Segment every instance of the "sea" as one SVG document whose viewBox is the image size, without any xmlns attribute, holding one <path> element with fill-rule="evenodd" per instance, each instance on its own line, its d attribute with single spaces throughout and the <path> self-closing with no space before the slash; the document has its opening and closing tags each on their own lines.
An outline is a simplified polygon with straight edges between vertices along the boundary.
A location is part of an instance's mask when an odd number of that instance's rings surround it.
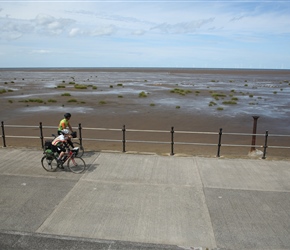
<svg viewBox="0 0 290 250">
<path fill-rule="evenodd" d="M 74 96 L 79 97 L 90 95 L 100 99 L 105 95 L 117 99 L 126 98 L 131 100 L 137 105 L 150 105 L 166 109 L 179 108 L 179 112 L 196 113 L 206 112 L 211 115 L 223 116 L 254 115 L 285 119 L 290 117 L 290 70 L 262 69 L 217 69 L 195 68 L 0 68 L 0 90 L 4 90 L 10 93 L 1 95 L 2 100 L 12 100 L 40 98 L 45 99 L 59 95 L 62 85 L 67 85 L 63 92 L 67 92 L 76 84 L 89 86 L 87 90 L 74 90 Z M 23 112 L 32 112 L 45 111 L 48 107 L 44 105 L 40 105 L 23 109 Z M 77 108 L 74 112 L 87 112 L 93 109 L 88 105 Z M 148 98 L 137 98 L 142 91 Z"/>
</svg>

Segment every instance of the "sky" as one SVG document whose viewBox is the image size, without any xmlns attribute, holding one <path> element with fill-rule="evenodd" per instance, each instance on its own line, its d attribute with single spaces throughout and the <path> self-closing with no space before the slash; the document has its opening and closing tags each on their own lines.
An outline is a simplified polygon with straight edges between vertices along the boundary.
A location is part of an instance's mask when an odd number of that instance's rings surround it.
<svg viewBox="0 0 290 250">
<path fill-rule="evenodd" d="M 272 1 L 228 0 L 221 1 L 213 0 L 173 0 L 169 1 L 161 0 L 85 0 L 75 1 L 63 0 L 15 1 L 11 0 L 7 1 L 0 0 L 0 68 L 29 67 L 167 67 L 190 68 L 239 68 L 262 69 L 290 69 L 290 0 L 281 1 L 277 0 Z"/>
</svg>

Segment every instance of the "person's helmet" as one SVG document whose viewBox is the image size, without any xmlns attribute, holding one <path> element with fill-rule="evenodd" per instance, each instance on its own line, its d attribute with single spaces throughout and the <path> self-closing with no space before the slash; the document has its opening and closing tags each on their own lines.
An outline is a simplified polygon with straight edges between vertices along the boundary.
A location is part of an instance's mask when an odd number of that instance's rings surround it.
<svg viewBox="0 0 290 250">
<path fill-rule="evenodd" d="M 69 113 L 65 113 L 64 116 L 66 118 L 70 118 L 71 116 L 71 114 Z"/>
<path fill-rule="evenodd" d="M 67 129 L 63 129 L 62 132 L 64 135 L 67 134 L 69 134 L 69 130 Z"/>
</svg>

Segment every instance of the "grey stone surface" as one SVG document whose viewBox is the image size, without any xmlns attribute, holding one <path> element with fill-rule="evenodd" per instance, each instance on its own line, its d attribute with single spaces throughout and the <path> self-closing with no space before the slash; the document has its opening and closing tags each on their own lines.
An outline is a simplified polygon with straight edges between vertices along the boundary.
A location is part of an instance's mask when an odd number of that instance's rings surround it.
<svg viewBox="0 0 290 250">
<path fill-rule="evenodd" d="M 37 230 L 39 227 L 54 210 L 57 206 L 66 195 L 69 190 L 77 183 L 73 180 L 62 180 L 61 183 L 58 179 L 44 178 L 39 178 L 23 176 L 16 176 L 0 175 L 0 229 L 14 230 L 33 231 Z"/>
<path fill-rule="evenodd" d="M 182 250 L 187 248 L 170 245 L 155 244 L 143 243 L 129 242 L 123 241 L 113 241 L 83 238 L 79 237 L 58 236 L 41 234 L 33 233 L 25 233 L 6 231 L 0 231 L 0 250 L 37 250 L 41 249 L 50 250 L 55 250 L 59 249 L 66 250 L 128 250 L 162 250 L 160 249 L 169 250 Z"/>
<path fill-rule="evenodd" d="M 197 163 L 200 170 L 200 176 L 205 187 L 221 188 L 228 189 L 258 190 L 265 191 L 290 191 L 290 162 L 286 161 L 271 161 L 259 159 L 255 160 L 247 159 L 225 159 L 203 158 L 198 158 Z"/>
<path fill-rule="evenodd" d="M 289 212 L 290 202 L 290 161 L 277 161 L 241 159 L 228 159 L 145 155 L 114 153 L 88 153 L 84 158 L 88 167 L 84 174 L 75 174 L 67 171 L 47 172 L 42 168 L 40 162 L 42 151 L 25 149 L 2 148 L 0 152 L 0 249 L 151 249 L 290 249 L 290 216 Z"/>
<path fill-rule="evenodd" d="M 146 157 L 139 155 L 115 154 L 102 154 L 98 159 L 99 167 L 91 173 L 85 174 L 54 212 L 37 231 L 44 233 L 52 233 L 93 238 L 111 239 L 142 242 L 153 243 L 179 244 L 187 246 L 191 245 L 214 247 L 215 241 L 200 179 L 196 168 L 191 158 L 173 158 L 148 155 Z"/>
<path fill-rule="evenodd" d="M 207 203 L 210 212 L 213 228 L 218 246 L 230 249 L 289 249 L 290 243 L 290 192 L 275 192 L 235 190 L 230 190 L 206 188 L 205 191 Z"/>
<path fill-rule="evenodd" d="M 0 167 L 1 175 L 13 175 L 22 176 L 51 178 L 62 179 L 66 179 L 77 180 L 83 176 L 81 175 L 77 175 L 66 171 L 48 172 L 44 170 L 41 164 L 41 159 L 43 156 L 43 152 L 39 150 L 24 149 L 2 148 L 0 151 Z M 88 172 L 96 168 L 95 160 L 99 155 L 99 153 L 86 152 L 83 158 L 85 161 L 88 169 Z"/>
</svg>

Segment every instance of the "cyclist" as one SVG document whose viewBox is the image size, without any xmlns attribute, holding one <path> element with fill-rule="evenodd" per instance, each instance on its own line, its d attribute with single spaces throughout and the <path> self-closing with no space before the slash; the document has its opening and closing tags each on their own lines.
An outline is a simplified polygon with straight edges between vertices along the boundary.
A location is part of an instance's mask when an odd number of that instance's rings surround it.
<svg viewBox="0 0 290 250">
<path fill-rule="evenodd" d="M 58 152 L 59 155 L 57 159 L 58 163 L 61 160 L 64 155 L 66 151 L 67 144 L 71 137 L 71 135 L 69 135 L 69 130 L 67 129 L 65 129 L 61 131 L 62 134 L 55 138 L 52 142 L 52 151 L 54 152 Z"/>
<path fill-rule="evenodd" d="M 72 134 L 73 132 L 72 128 L 69 122 L 70 118 L 71 118 L 71 114 L 69 113 L 65 113 L 64 115 L 64 119 L 61 120 L 58 127 L 58 135 L 62 135 L 63 134 L 62 132 L 63 130 L 67 130 L 68 127 Z M 73 149 L 74 146 L 71 140 L 69 138 L 68 143 Z"/>
<path fill-rule="evenodd" d="M 70 118 L 71 118 L 71 114 L 69 113 L 65 113 L 64 115 L 64 119 L 61 120 L 58 127 L 58 135 L 61 135 L 62 134 L 62 130 L 69 128 L 72 133 L 73 133 L 72 127 L 71 126 L 69 122 Z"/>
</svg>

